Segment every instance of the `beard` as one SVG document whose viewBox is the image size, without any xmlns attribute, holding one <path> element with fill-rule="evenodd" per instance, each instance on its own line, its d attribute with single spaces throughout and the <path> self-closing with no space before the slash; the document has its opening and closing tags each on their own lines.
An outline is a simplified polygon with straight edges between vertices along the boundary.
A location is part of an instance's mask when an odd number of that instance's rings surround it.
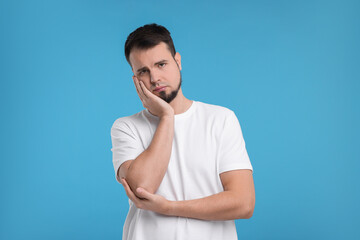
<svg viewBox="0 0 360 240">
<path fill-rule="evenodd" d="M 159 94 L 159 97 L 168 103 L 169 103 L 175 99 L 176 95 L 177 97 L 178 92 L 181 87 L 182 81 L 182 75 L 180 70 L 179 69 L 180 75 L 180 81 L 178 86 L 176 90 L 172 91 L 170 94 L 166 94 L 166 92 L 165 91 L 161 91 Z"/>
</svg>

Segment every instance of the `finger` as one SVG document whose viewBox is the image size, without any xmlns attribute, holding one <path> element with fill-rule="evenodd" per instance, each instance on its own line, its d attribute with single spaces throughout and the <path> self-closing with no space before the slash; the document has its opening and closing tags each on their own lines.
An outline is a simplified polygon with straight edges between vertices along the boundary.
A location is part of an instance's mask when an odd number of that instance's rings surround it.
<svg viewBox="0 0 360 240">
<path fill-rule="evenodd" d="M 149 193 L 149 192 L 142 188 L 137 188 L 137 190 L 136 190 L 139 197 L 144 198 L 149 200 L 152 199 L 153 195 L 154 194 Z"/>
<path fill-rule="evenodd" d="M 126 178 L 122 178 L 121 180 L 122 184 L 124 187 L 126 191 L 132 192 L 131 188 L 130 187 L 125 179 Z"/>
<path fill-rule="evenodd" d="M 136 83 L 140 94 L 143 99 L 146 98 L 148 97 L 146 96 L 142 87 L 141 84 L 142 81 L 138 80 L 135 76 L 135 81 Z"/>
<path fill-rule="evenodd" d="M 145 96 L 140 86 L 139 80 L 134 76 L 133 77 L 134 82 L 136 90 L 136 91 L 138 94 L 141 101 L 142 102 L 144 102 Z"/>
<path fill-rule="evenodd" d="M 137 87 L 136 80 L 135 82 L 135 77 L 133 75 L 133 82 L 135 86 L 136 90 L 139 96 L 139 91 Z"/>
<path fill-rule="evenodd" d="M 130 199 L 131 200 L 135 203 L 137 200 L 137 198 L 130 188 L 127 182 L 124 178 L 121 179 L 122 185 L 123 185 L 127 195 Z"/>
<path fill-rule="evenodd" d="M 142 81 L 140 81 L 140 85 L 143 92 L 146 97 L 149 97 L 150 93 L 150 92 L 146 87 Z"/>
<path fill-rule="evenodd" d="M 136 77 L 134 75 L 133 79 L 136 89 L 136 90 L 141 101 L 143 102 L 144 96 L 143 92 L 142 91 L 138 81 Z"/>
</svg>

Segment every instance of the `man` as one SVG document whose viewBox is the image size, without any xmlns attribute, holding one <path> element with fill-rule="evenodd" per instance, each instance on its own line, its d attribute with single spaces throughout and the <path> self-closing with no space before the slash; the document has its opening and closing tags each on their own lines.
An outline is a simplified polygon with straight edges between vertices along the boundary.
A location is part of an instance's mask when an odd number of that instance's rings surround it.
<svg viewBox="0 0 360 240">
<path fill-rule="evenodd" d="M 161 240 L 182 239 L 187 240 L 198 239 L 231 240 L 237 238 L 234 219 L 251 218 L 255 203 L 255 194 L 252 173 L 253 169 L 247 153 L 240 125 L 234 112 L 227 108 L 187 99 L 183 94 L 181 87 L 181 56 L 175 49 L 169 30 L 156 24 L 149 24 L 137 29 L 129 35 L 125 44 L 125 54 L 134 74 L 133 79 L 137 93 L 145 109 L 133 115 L 117 119 L 111 129 L 113 163 L 117 181 L 122 184 L 129 199 L 130 208 L 123 229 L 123 240 Z"/>
</svg>

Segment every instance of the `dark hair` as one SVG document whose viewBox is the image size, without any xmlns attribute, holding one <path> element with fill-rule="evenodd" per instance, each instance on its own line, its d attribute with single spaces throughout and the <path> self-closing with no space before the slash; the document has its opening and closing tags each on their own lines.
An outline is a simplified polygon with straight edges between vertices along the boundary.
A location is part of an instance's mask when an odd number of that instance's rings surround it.
<svg viewBox="0 0 360 240">
<path fill-rule="evenodd" d="M 142 50 L 146 50 L 151 48 L 157 45 L 161 42 L 166 43 L 170 52 L 174 58 L 176 52 L 175 49 L 172 38 L 171 38 L 170 33 L 166 28 L 157 24 L 153 23 L 151 24 L 147 24 L 143 26 L 136 29 L 136 30 L 129 34 L 125 43 L 125 55 L 127 62 L 131 65 L 129 58 L 131 49 L 136 48 Z"/>
</svg>

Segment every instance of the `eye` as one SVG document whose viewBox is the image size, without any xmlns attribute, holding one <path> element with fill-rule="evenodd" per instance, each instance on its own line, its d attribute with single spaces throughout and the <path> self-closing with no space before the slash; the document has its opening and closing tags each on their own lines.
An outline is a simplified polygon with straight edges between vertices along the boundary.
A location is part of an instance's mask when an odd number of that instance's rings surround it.
<svg viewBox="0 0 360 240">
<path fill-rule="evenodd" d="M 159 66 L 162 67 L 166 65 L 166 63 L 160 63 Z"/>
<path fill-rule="evenodd" d="M 147 70 L 143 70 L 139 72 L 139 75 L 143 75 Z"/>
</svg>

